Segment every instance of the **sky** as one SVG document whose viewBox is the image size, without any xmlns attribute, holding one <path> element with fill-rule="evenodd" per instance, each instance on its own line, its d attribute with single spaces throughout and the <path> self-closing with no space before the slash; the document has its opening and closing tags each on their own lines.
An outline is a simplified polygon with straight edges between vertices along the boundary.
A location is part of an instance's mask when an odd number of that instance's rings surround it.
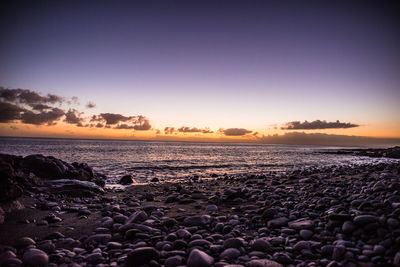
<svg viewBox="0 0 400 267">
<path fill-rule="evenodd" d="M 302 139 L 296 133 L 313 139 L 322 136 L 337 140 L 337 135 L 346 138 L 352 136 L 380 139 L 400 139 L 400 62 L 399 9 L 394 3 L 384 1 L 236 1 L 137 1 L 7 1 L 0 7 L 0 87 L 0 136 L 26 136 L 207 141 L 268 142 Z M 47 109 L 33 109 L 38 103 L 48 105 Z M 51 102 L 48 94 L 60 97 L 60 101 Z M 27 92 L 35 93 L 43 98 L 29 98 Z M 119 114 L 121 120 L 110 121 L 110 116 Z"/>
</svg>

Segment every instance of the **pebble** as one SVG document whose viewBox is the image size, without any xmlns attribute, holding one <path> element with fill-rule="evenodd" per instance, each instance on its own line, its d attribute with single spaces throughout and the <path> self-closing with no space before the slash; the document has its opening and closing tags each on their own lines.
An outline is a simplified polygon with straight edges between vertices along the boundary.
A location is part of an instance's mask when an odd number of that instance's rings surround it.
<svg viewBox="0 0 400 267">
<path fill-rule="evenodd" d="M 190 267 L 207 267 L 212 266 L 214 262 L 214 258 L 210 256 L 206 253 L 202 251 L 197 249 L 193 249 L 190 253 L 187 262 L 187 266 Z"/>
<path fill-rule="evenodd" d="M 303 229 L 302 231 L 301 229 L 299 234 L 304 240 L 308 240 L 311 239 L 312 235 L 313 237 L 313 232 L 311 230 Z"/>
<path fill-rule="evenodd" d="M 49 258 L 47 254 L 44 251 L 37 249 L 32 248 L 28 250 L 23 254 L 23 260 L 24 264 L 28 265 L 39 266 L 43 266 L 47 264 L 49 260 Z"/>
<path fill-rule="evenodd" d="M 271 250 L 271 245 L 266 239 L 260 238 L 261 239 L 257 239 L 253 242 L 252 247 L 255 250 L 260 251 L 267 252 Z"/>
<path fill-rule="evenodd" d="M 225 250 L 220 254 L 220 258 L 223 259 L 234 259 L 240 256 L 240 254 L 241 254 L 239 250 L 235 248 L 229 248 Z"/>
</svg>

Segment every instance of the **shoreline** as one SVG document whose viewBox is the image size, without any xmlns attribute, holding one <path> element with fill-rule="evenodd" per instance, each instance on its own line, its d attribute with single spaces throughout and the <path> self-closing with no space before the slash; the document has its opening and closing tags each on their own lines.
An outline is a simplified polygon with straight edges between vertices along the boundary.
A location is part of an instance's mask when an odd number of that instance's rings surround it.
<svg viewBox="0 0 400 267">
<path fill-rule="evenodd" d="M 26 207 L 6 214 L 4 224 L 0 224 L 0 265 L 19 266 L 24 263 L 52 266 L 96 266 L 100 264 L 111 266 L 138 266 L 143 263 L 149 266 L 225 266 L 231 264 L 239 266 L 330 266 L 395 266 L 400 264 L 400 162 L 352 167 L 342 166 L 296 171 L 287 174 L 251 175 L 240 177 L 222 177 L 211 180 L 192 180 L 181 183 L 153 183 L 128 187 L 123 190 L 105 189 L 89 195 L 70 195 L 71 191 L 62 191 L 39 184 L 26 191 L 19 199 Z"/>
</svg>

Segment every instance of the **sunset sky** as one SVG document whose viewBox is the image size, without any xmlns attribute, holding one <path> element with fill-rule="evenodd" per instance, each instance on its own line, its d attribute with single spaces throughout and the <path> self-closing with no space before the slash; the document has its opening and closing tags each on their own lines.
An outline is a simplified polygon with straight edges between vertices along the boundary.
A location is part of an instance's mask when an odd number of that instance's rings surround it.
<svg viewBox="0 0 400 267">
<path fill-rule="evenodd" d="M 400 141 L 400 64 L 399 7 L 384 1 L 369 2 L 335 1 L 308 2 L 298 1 L 145 1 L 141 4 L 118 1 L 11 1 L 3 3 L 0 9 L 0 136 L 16 136 L 209 141 L 265 142 L 296 142 L 297 138 L 334 138 L 336 144 L 346 136 L 358 136 L 378 138 L 395 138 Z"/>
</svg>

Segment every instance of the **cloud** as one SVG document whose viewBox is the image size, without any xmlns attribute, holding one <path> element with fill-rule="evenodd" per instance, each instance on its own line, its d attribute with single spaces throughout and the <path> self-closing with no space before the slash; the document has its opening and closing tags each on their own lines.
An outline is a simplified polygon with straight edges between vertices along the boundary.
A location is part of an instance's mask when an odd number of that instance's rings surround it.
<svg viewBox="0 0 400 267">
<path fill-rule="evenodd" d="M 165 127 L 164 129 L 164 133 L 167 134 L 173 134 L 175 132 L 175 128 L 173 127 Z"/>
<path fill-rule="evenodd" d="M 227 136 L 243 136 L 247 134 L 252 133 L 252 131 L 242 128 L 231 128 L 223 130 L 223 133 Z"/>
<path fill-rule="evenodd" d="M 330 122 L 318 120 L 317 120 L 310 122 L 306 121 L 302 122 L 298 121 L 294 121 L 286 123 L 284 127 L 281 127 L 282 130 L 305 130 L 324 129 L 333 129 L 346 128 L 350 128 L 359 127 L 359 125 L 350 123 L 345 123 L 341 122 L 338 120 L 335 122 Z"/>
<path fill-rule="evenodd" d="M 114 129 L 134 129 L 135 126 L 134 125 L 122 124 L 121 124 L 116 126 L 115 125 Z"/>
<path fill-rule="evenodd" d="M 27 110 L 22 113 L 21 118 L 21 122 L 29 124 L 40 125 L 44 124 L 51 125 L 55 125 L 57 120 L 61 118 L 64 114 L 64 110 L 57 108 L 53 108 L 49 111 L 43 111 L 39 113 L 35 113 L 31 111 Z"/>
<path fill-rule="evenodd" d="M 89 101 L 86 105 L 86 107 L 90 109 L 91 108 L 95 108 L 96 106 L 96 104 L 92 102 Z"/>
<path fill-rule="evenodd" d="M 21 113 L 26 110 L 22 108 L 17 105 L 0 101 L 0 123 L 4 123 L 11 122 L 15 120 L 19 120 L 21 116 Z"/>
<path fill-rule="evenodd" d="M 102 113 L 99 115 L 93 115 L 91 121 L 106 121 L 104 122 L 108 125 L 114 125 L 119 123 L 120 122 L 124 122 L 129 121 L 134 119 L 134 117 L 130 116 L 125 116 L 121 114 L 109 113 Z"/>
<path fill-rule="evenodd" d="M 201 129 L 194 127 L 192 128 L 183 126 L 183 127 L 178 128 L 177 132 L 188 133 L 212 133 L 214 132 L 209 129 L 210 128 Z"/>
<path fill-rule="evenodd" d="M 83 127 L 83 124 L 85 120 L 80 116 L 83 115 L 83 112 L 79 112 L 78 110 L 74 109 L 69 109 L 68 112 L 65 113 L 65 119 L 64 121 L 70 124 L 74 124 L 79 127 Z"/>
<path fill-rule="evenodd" d="M 48 103 L 53 104 L 57 103 L 61 103 L 65 100 L 61 97 L 53 94 L 47 94 L 46 96 L 42 96 L 34 91 L 27 89 L 9 89 L 2 87 L 0 87 L 0 98 L 4 101 L 17 103 L 24 104 L 31 106 L 35 104 L 44 104 Z"/>
<path fill-rule="evenodd" d="M 84 113 L 74 108 L 69 108 L 67 112 L 60 108 L 55 106 L 56 104 L 65 106 L 74 104 L 78 104 L 78 97 L 75 96 L 68 100 L 53 94 L 42 95 L 34 91 L 27 89 L 8 89 L 0 86 L 0 123 L 4 123 L 18 121 L 28 124 L 40 125 L 44 124 L 53 125 L 65 115 L 64 122 L 75 125 L 79 127 L 88 127 L 107 128 L 120 129 L 132 129 L 138 131 L 144 131 L 152 129 L 149 119 L 142 115 L 134 116 L 125 116 L 121 114 L 111 113 L 102 113 L 98 115 L 94 115 L 90 118 L 90 124 L 86 122 L 89 118 L 84 118 Z M 88 108 L 94 108 L 95 104 L 89 101 L 86 106 Z"/>
<path fill-rule="evenodd" d="M 135 123 L 137 124 L 134 127 L 135 130 L 139 131 L 143 131 L 150 130 L 151 128 L 151 126 L 149 120 L 145 118 L 140 118 L 142 119 L 138 119 Z M 139 117 L 141 117 L 140 115 Z"/>
<path fill-rule="evenodd" d="M 376 145 L 400 145 L 400 139 L 382 138 L 377 138 L 357 136 L 341 135 L 337 135 L 321 133 L 290 132 L 282 135 L 270 135 L 261 137 L 257 140 L 262 143 L 273 144 L 286 144 L 309 145 L 326 145 L 349 146 Z"/>
</svg>

